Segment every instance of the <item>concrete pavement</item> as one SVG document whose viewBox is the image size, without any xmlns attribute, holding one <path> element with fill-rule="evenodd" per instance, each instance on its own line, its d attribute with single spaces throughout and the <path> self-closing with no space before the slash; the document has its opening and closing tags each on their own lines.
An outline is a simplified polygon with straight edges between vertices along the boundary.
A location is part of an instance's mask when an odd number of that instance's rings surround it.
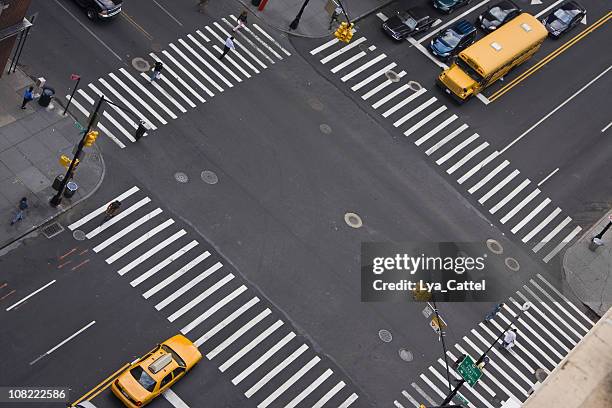
<svg viewBox="0 0 612 408">
<path fill-rule="evenodd" d="M 580 300 L 601 316 L 612 306 L 612 281 L 610 277 L 612 273 L 612 230 L 602 237 L 603 245 L 592 251 L 588 248 L 592 238 L 602 230 L 612 217 L 612 211 L 602 218 L 566 251 L 563 260 L 563 266 L 567 282 Z"/>
<path fill-rule="evenodd" d="M 62 116 L 63 107 L 53 101 L 48 108 L 41 107 L 36 100 L 30 102 L 25 110 L 20 109 L 24 89 L 34 82 L 25 74 L 19 70 L 14 73 L 4 76 L 0 81 L 0 98 L 3 102 L 0 108 L 0 221 L 0 248 L 46 223 L 59 214 L 67 210 L 93 193 L 101 182 L 104 174 L 104 163 L 97 147 L 87 149 L 88 157 L 79 165 L 74 181 L 80 186 L 72 198 L 63 200 L 62 204 L 56 208 L 51 207 L 48 202 L 55 192 L 51 186 L 56 176 L 65 173 L 65 169 L 58 162 L 60 154 L 70 155 L 80 136 L 73 118 L 69 116 Z M 23 196 L 28 199 L 29 207 L 26 211 L 24 219 L 14 225 L 9 224 L 17 210 L 18 203 Z"/>
<path fill-rule="evenodd" d="M 289 24 L 293 21 L 303 4 L 303 0 L 272 0 L 267 3 L 262 11 L 258 11 L 258 7 L 254 6 L 252 2 L 247 0 L 237 0 L 241 3 L 248 9 L 271 26 L 281 31 L 287 32 L 293 35 L 316 38 L 328 36 L 337 26 L 335 23 L 330 31 L 329 26 L 331 11 L 336 6 L 330 5 L 334 0 L 311 0 L 305 8 L 300 20 L 299 26 L 294 30 L 289 30 Z M 342 3 L 351 21 L 357 20 L 391 3 L 396 0 L 346 0 Z"/>
</svg>

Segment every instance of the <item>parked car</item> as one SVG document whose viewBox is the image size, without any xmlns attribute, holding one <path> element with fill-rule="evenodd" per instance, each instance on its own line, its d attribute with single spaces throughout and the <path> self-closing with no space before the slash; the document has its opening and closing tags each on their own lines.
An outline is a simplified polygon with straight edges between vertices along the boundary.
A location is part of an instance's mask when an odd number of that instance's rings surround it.
<svg viewBox="0 0 612 408">
<path fill-rule="evenodd" d="M 519 15 L 522 11 L 519 6 L 518 6 L 510 0 L 504 0 L 496 4 L 488 7 L 487 10 L 478 17 L 479 24 L 482 29 L 487 32 L 491 32 Z"/>
<path fill-rule="evenodd" d="M 433 7 L 445 13 L 449 14 L 456 9 L 469 4 L 471 0 L 433 0 Z"/>
<path fill-rule="evenodd" d="M 476 36 L 476 28 L 473 24 L 463 18 L 450 27 L 437 34 L 430 42 L 430 49 L 431 53 L 440 59 L 446 61 L 457 54 L 470 45 L 474 43 Z"/>
<path fill-rule="evenodd" d="M 430 29 L 435 20 L 429 16 L 427 9 L 417 8 L 412 8 L 405 11 L 398 11 L 381 25 L 385 32 L 394 39 L 399 41 L 405 39 L 410 35 Z"/>
<path fill-rule="evenodd" d="M 575 1 L 569 1 L 557 7 L 547 16 L 542 21 L 542 22 L 548 31 L 551 38 L 557 38 L 570 30 L 580 22 L 586 15 L 586 9 Z"/>
<path fill-rule="evenodd" d="M 117 15 L 121 12 L 123 0 L 75 0 L 78 5 L 85 9 L 87 16 L 90 20 L 104 19 L 108 19 L 113 17 Z"/>
<path fill-rule="evenodd" d="M 111 383 L 111 391 L 126 407 L 133 408 L 145 406 L 175 383 L 181 378 L 203 358 L 195 344 L 182 335 L 178 334 L 163 342 L 144 356 L 134 362 Z"/>
</svg>

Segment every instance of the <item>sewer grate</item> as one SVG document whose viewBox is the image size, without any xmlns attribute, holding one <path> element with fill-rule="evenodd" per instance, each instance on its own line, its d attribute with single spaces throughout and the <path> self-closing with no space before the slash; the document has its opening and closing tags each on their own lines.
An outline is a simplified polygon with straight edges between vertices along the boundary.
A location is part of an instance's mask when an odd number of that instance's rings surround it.
<svg viewBox="0 0 612 408">
<path fill-rule="evenodd" d="M 320 131 L 325 134 L 331 134 L 332 130 L 330 126 L 326 124 L 322 124 L 318 127 L 320 127 Z"/>
<path fill-rule="evenodd" d="M 408 362 L 413 361 L 414 357 L 413 353 L 411 351 L 404 349 L 406 348 L 400 348 L 398 352 L 400 358 L 404 361 Z"/>
<path fill-rule="evenodd" d="M 208 184 L 215 185 L 218 181 L 218 177 L 215 172 L 208 170 L 206 170 L 201 172 L 201 179 Z"/>
<path fill-rule="evenodd" d="M 393 338 L 391 333 L 390 331 L 385 329 L 381 329 L 378 333 L 379 339 L 386 343 L 387 343 L 391 342 Z"/>
<path fill-rule="evenodd" d="M 86 235 L 84 231 L 76 229 L 73 233 L 73 237 L 75 240 L 82 241 L 86 239 Z"/>
<path fill-rule="evenodd" d="M 45 236 L 49 239 L 61 233 L 64 229 L 58 222 L 54 222 L 54 223 L 48 225 L 42 228 L 42 231 Z"/>
<path fill-rule="evenodd" d="M 347 224 L 351 227 L 354 228 L 358 228 L 362 227 L 363 223 L 361 219 L 357 214 L 350 212 L 345 214 L 344 219 Z"/>
<path fill-rule="evenodd" d="M 387 79 L 394 83 L 398 82 L 400 79 L 399 75 L 395 72 L 391 70 L 385 72 L 385 77 L 386 75 Z"/>
<path fill-rule="evenodd" d="M 150 63 L 146 60 L 144 58 L 138 57 L 134 57 L 131 62 L 133 67 L 133 68 L 140 72 L 145 72 L 149 71 L 150 67 Z"/>
<path fill-rule="evenodd" d="M 188 176 L 185 173 L 181 172 L 176 172 L 174 176 L 176 180 L 177 181 L 181 183 L 187 183 L 189 180 Z"/>
</svg>

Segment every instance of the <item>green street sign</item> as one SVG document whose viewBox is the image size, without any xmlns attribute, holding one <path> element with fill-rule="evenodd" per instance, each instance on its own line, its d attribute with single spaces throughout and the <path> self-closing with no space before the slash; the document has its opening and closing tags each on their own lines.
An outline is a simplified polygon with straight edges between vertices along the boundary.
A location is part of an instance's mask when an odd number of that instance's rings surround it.
<svg viewBox="0 0 612 408">
<path fill-rule="evenodd" d="M 467 355 L 459 365 L 457 371 L 461 376 L 470 386 L 474 386 L 482 375 L 482 371 L 474 364 L 474 360 Z"/>
<path fill-rule="evenodd" d="M 82 132 L 86 130 L 86 128 L 82 126 L 79 122 L 75 121 L 74 124 L 75 128 L 76 128 L 80 131 Z"/>
</svg>

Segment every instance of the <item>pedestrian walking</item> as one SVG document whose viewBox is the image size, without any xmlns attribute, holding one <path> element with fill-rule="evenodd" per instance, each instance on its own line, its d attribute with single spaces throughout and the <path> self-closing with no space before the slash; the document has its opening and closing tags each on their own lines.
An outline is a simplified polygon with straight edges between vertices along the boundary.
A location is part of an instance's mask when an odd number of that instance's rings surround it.
<svg viewBox="0 0 612 408">
<path fill-rule="evenodd" d="M 518 329 L 514 328 L 505 333 L 502 343 L 501 342 L 500 348 L 502 348 L 508 351 L 515 345 L 515 343 L 517 335 L 517 330 Z"/>
<path fill-rule="evenodd" d="M 33 92 L 33 86 L 30 86 L 24 91 L 23 100 L 22 102 L 21 109 L 25 110 L 26 108 L 27 103 L 34 99 Z"/>
<path fill-rule="evenodd" d="M 163 69 L 163 63 L 160 61 L 156 61 L 154 65 L 153 69 L 151 73 L 150 80 L 151 83 L 160 78 L 162 69 Z"/>
<path fill-rule="evenodd" d="M 233 28 L 233 32 L 235 32 L 239 29 L 245 27 L 247 23 L 247 17 L 248 15 L 246 10 L 245 10 L 238 16 L 237 21 L 237 26 Z"/>
<path fill-rule="evenodd" d="M 235 45 L 233 41 L 235 37 L 231 36 L 227 38 L 225 42 L 224 47 L 222 54 L 218 57 L 219 60 L 223 59 L 224 56 L 228 53 L 230 49 L 235 49 Z"/>
<path fill-rule="evenodd" d="M 493 319 L 501 310 L 505 305 L 506 304 L 502 302 L 502 303 L 497 304 L 493 310 L 490 313 L 486 315 L 483 321 L 483 323 L 486 323 Z"/>
<path fill-rule="evenodd" d="M 116 215 L 119 211 L 121 206 L 121 202 L 119 200 L 115 200 L 109 204 L 105 212 L 104 218 L 100 224 L 101 225 L 108 221 Z"/>
<path fill-rule="evenodd" d="M 11 222 L 11 225 L 13 225 L 17 222 L 23 220 L 25 217 L 25 210 L 29 207 L 28 205 L 27 198 L 23 197 L 20 201 L 18 206 L 18 210 L 15 215 Z"/>
<path fill-rule="evenodd" d="M 338 23 L 339 25 L 340 21 L 339 16 L 343 13 L 342 8 L 338 7 L 336 7 L 333 12 L 330 19 L 329 26 L 329 30 L 331 30 L 334 22 Z"/>
</svg>

